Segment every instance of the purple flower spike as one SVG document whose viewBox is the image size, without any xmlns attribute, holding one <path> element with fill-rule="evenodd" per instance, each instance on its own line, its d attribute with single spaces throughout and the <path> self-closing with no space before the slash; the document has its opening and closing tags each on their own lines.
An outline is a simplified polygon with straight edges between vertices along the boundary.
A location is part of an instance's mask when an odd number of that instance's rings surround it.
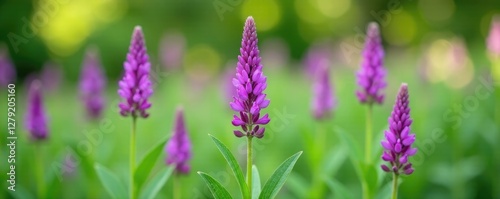
<svg viewBox="0 0 500 199">
<path fill-rule="evenodd" d="M 318 120 L 325 119 L 329 117 L 333 108 L 334 108 L 336 103 L 334 98 L 330 81 L 330 72 L 328 66 L 323 66 L 317 70 L 316 75 L 315 81 L 313 85 L 313 91 L 312 112 L 314 117 Z"/>
<path fill-rule="evenodd" d="M 123 77 L 119 84 L 118 94 L 125 100 L 119 104 L 120 114 L 124 116 L 132 115 L 133 118 L 140 117 L 146 118 L 150 115 L 145 111 L 152 106 L 148 99 L 153 94 L 152 84 L 149 78 L 150 69 L 151 67 L 146 49 L 144 37 L 142 30 L 140 26 L 136 26 L 133 33 L 131 42 L 124 66 L 125 72 Z"/>
<path fill-rule="evenodd" d="M 387 172 L 395 172 L 398 176 L 401 172 L 408 175 L 414 172 L 413 171 L 412 165 L 408 160 L 409 157 L 415 155 L 417 149 L 411 147 L 415 140 L 415 134 L 410 134 L 410 127 L 412 123 L 410 116 L 409 100 L 408 87 L 406 83 L 403 83 L 400 87 L 392 113 L 388 120 L 389 122 L 389 130 L 385 130 L 385 139 L 380 143 L 384 149 L 382 156 L 383 160 L 390 163 L 390 167 L 386 165 L 381 165 L 382 169 Z"/>
<path fill-rule="evenodd" d="M 384 51 L 381 42 L 379 27 L 374 21 L 368 25 L 367 34 L 365 42 L 365 46 L 362 53 L 363 59 L 361 63 L 361 66 L 357 73 L 357 82 L 360 88 L 356 93 L 359 101 L 364 104 L 365 103 L 370 105 L 374 103 L 382 104 L 384 100 L 384 93 L 381 92 L 386 86 L 386 82 L 385 78 L 386 74 L 386 71 L 384 67 Z"/>
<path fill-rule="evenodd" d="M 185 174 L 189 173 L 190 169 L 188 162 L 191 158 L 192 154 L 191 153 L 191 143 L 188 136 L 185 125 L 184 121 L 183 110 L 179 108 L 176 114 L 175 126 L 173 130 L 173 135 L 168 142 L 166 146 L 166 152 L 168 156 L 166 163 L 169 165 L 176 165 L 176 171 L 179 173 Z"/>
<path fill-rule="evenodd" d="M 14 82 L 16 78 L 16 72 L 12 62 L 9 57 L 9 54 L 7 49 L 4 45 L 0 45 L 0 85 L 4 88 L 9 84 Z"/>
<path fill-rule="evenodd" d="M 492 20 L 491 25 L 490 31 L 487 40 L 487 47 L 490 52 L 498 57 L 500 57 L 500 15 L 495 15 Z"/>
<path fill-rule="evenodd" d="M 87 114 L 90 119 L 96 119 L 100 117 L 104 106 L 104 90 L 106 81 L 99 58 L 98 54 L 97 49 L 93 48 L 89 48 L 86 53 L 84 61 L 80 78 L 80 93 L 86 109 L 87 110 Z"/>
<path fill-rule="evenodd" d="M 264 135 L 265 128 L 258 125 L 263 125 L 268 124 L 270 120 L 268 114 L 261 117 L 260 110 L 265 108 L 269 105 L 270 100 L 266 99 L 266 94 L 263 93 L 267 86 L 266 82 L 267 78 L 263 75 L 262 68 L 261 59 L 259 55 L 257 34 L 254 20 L 251 16 L 246 19 L 244 28 L 242 41 L 236 69 L 236 78 L 233 78 L 232 82 L 236 89 L 236 96 L 233 97 L 233 102 L 230 103 L 230 107 L 235 111 L 239 112 L 239 115 L 234 115 L 232 123 L 235 126 L 241 126 L 243 132 L 239 131 L 235 131 L 235 135 L 239 138 L 244 136 L 262 138 Z"/>
<path fill-rule="evenodd" d="M 26 117 L 26 129 L 30 134 L 32 139 L 37 140 L 45 140 L 48 136 L 47 118 L 46 113 L 43 106 L 43 99 L 41 85 L 40 81 L 34 80 L 31 84 L 29 89 L 28 98 L 27 110 Z"/>
</svg>

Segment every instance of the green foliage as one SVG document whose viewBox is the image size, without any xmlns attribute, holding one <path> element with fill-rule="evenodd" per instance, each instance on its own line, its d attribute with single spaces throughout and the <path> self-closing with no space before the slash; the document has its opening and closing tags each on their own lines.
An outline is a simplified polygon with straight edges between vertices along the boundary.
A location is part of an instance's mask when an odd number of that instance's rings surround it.
<svg viewBox="0 0 500 199">
<path fill-rule="evenodd" d="M 198 173 L 203 179 L 209 188 L 215 199 L 231 199 L 232 197 L 229 193 L 219 182 L 209 175 L 205 173 L 201 172 L 198 172 Z"/>
<path fill-rule="evenodd" d="M 135 177 L 135 184 L 137 188 L 137 190 L 141 190 L 141 188 L 146 181 L 154 166 L 158 159 L 162 153 L 166 142 L 167 142 L 168 138 L 167 139 L 163 139 L 148 151 L 145 155 L 143 159 L 139 162 L 137 167 L 134 173 Z"/>
<path fill-rule="evenodd" d="M 260 199 L 264 199 L 273 198 L 277 195 L 279 191 L 285 182 L 289 174 L 293 168 L 296 162 L 302 153 L 302 151 L 293 155 L 284 161 L 275 171 L 265 184 L 263 188 L 259 197 Z"/>
<path fill-rule="evenodd" d="M 112 198 L 122 199 L 123 198 L 127 198 L 126 192 L 127 194 L 127 192 L 123 185 L 118 179 L 118 177 L 109 170 L 103 166 L 97 163 L 95 165 L 95 169 L 98 176 L 101 182 L 105 189 L 111 197 Z"/>
<path fill-rule="evenodd" d="M 161 189 L 165 184 L 171 175 L 175 167 L 163 167 L 150 181 L 143 189 L 140 195 L 140 199 L 153 199 L 158 194 Z"/>
<path fill-rule="evenodd" d="M 249 197 L 249 190 L 247 185 L 242 171 L 238 163 L 233 155 L 225 145 L 219 140 L 211 135 L 210 136 L 217 147 L 226 160 L 230 167 L 233 172 L 234 176 L 235 176 L 240 187 L 240 190 L 244 199 Z"/>
</svg>

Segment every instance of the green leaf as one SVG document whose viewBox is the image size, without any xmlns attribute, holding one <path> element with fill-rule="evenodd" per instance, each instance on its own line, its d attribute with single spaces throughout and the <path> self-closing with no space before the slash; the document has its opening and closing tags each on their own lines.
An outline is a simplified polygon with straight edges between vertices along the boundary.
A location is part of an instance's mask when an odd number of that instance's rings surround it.
<svg viewBox="0 0 500 199">
<path fill-rule="evenodd" d="M 245 181 L 245 179 L 242 171 L 238 163 L 233 155 L 225 145 L 219 140 L 213 136 L 209 135 L 212 139 L 223 156 L 229 165 L 233 173 L 236 178 L 240 188 L 243 198 L 249 198 L 249 189 Z"/>
<path fill-rule="evenodd" d="M 361 151 L 361 147 L 360 147 L 358 142 L 357 142 L 346 132 L 342 129 L 340 127 L 336 126 L 335 128 L 335 132 L 339 135 L 339 137 L 342 141 L 342 143 L 348 147 L 349 154 L 349 158 L 350 158 L 352 162 L 356 172 L 360 178 L 363 177 L 363 169 L 362 171 L 361 161 L 363 157 Z"/>
<path fill-rule="evenodd" d="M 366 182 L 368 186 L 369 192 L 369 198 L 373 198 L 377 190 L 378 186 L 378 174 L 376 168 L 373 164 L 364 164 L 363 162 L 363 175 Z"/>
<path fill-rule="evenodd" d="M 286 179 L 292 170 L 296 162 L 302 153 L 302 151 L 300 151 L 284 161 L 276 170 L 268 180 L 264 186 L 259 197 L 261 199 L 266 199 L 273 198 L 276 196 L 283 185 L 285 183 Z"/>
<path fill-rule="evenodd" d="M 349 189 L 348 189 L 343 185 L 341 183 L 334 179 L 331 179 L 327 177 L 324 178 L 326 179 L 324 179 L 327 185 L 331 190 L 334 194 L 335 198 L 350 199 L 354 199 L 354 197 Z"/>
<path fill-rule="evenodd" d="M 308 191 L 308 187 L 310 186 L 307 181 L 303 177 L 296 173 L 290 173 L 286 186 L 290 192 L 295 195 L 296 198 L 306 198 L 307 193 Z"/>
<path fill-rule="evenodd" d="M 168 138 L 164 138 L 166 139 L 163 139 L 147 152 L 144 157 L 139 163 L 137 168 L 135 169 L 134 176 L 136 188 L 137 190 L 141 190 L 142 185 L 143 186 L 155 164 L 162 152 L 166 142 L 167 142 Z"/>
<path fill-rule="evenodd" d="M 96 174 L 94 168 L 94 164 L 93 155 L 90 155 L 85 152 L 80 151 L 75 143 L 70 146 L 74 153 L 67 154 L 74 160 L 81 159 L 81 164 L 77 166 L 82 166 L 83 170 L 88 178 L 92 180 L 95 179 Z"/>
<path fill-rule="evenodd" d="M 257 168 L 254 164 L 252 167 L 252 199 L 257 199 L 261 191 L 261 187 L 260 176 Z"/>
<path fill-rule="evenodd" d="M 12 198 L 19 199 L 35 199 L 38 197 L 36 197 L 31 193 L 29 192 L 31 191 L 25 188 L 21 185 L 20 184 L 16 184 L 15 187 L 15 191 L 12 191 L 7 189 L 9 193 L 12 197 Z M 9 186 L 11 185 L 9 184 L 8 184 Z"/>
<path fill-rule="evenodd" d="M 198 172 L 198 173 L 204 180 L 215 199 L 232 199 L 232 197 L 229 193 L 219 182 L 209 175 L 205 173 L 201 172 Z"/>
<path fill-rule="evenodd" d="M 161 189 L 167 181 L 171 175 L 174 169 L 174 167 L 164 167 L 157 173 L 144 188 L 140 196 L 141 199 L 153 199 Z"/>
<path fill-rule="evenodd" d="M 376 199 L 386 199 L 391 197 L 392 189 L 391 191 L 392 187 L 392 181 L 387 183 L 377 192 Z"/>
<path fill-rule="evenodd" d="M 347 157 L 348 157 L 348 152 L 347 147 L 342 144 L 329 151 L 331 152 L 326 156 L 326 160 L 324 160 L 324 175 L 326 176 L 330 176 L 335 175 L 335 174 L 342 165 Z"/>
<path fill-rule="evenodd" d="M 115 175 L 110 171 L 101 165 L 96 163 L 95 166 L 95 170 L 98 176 L 106 191 L 110 194 L 112 198 L 127 198 L 126 191 L 126 190 Z"/>
</svg>

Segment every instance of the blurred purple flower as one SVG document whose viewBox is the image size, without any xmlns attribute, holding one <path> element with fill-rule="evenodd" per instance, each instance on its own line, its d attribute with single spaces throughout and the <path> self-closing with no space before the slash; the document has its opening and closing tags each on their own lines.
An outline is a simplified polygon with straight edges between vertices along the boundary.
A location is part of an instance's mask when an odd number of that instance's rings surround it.
<svg viewBox="0 0 500 199">
<path fill-rule="evenodd" d="M 31 84 L 29 90 L 27 103 L 26 121 L 26 129 L 30 134 L 32 139 L 37 140 L 45 140 L 48 136 L 47 118 L 46 113 L 44 109 L 42 92 L 41 85 L 40 81 L 34 80 Z"/>
<path fill-rule="evenodd" d="M 284 40 L 277 38 L 273 38 L 275 39 L 271 39 L 267 40 L 263 43 L 262 50 L 263 65 L 266 65 L 266 67 L 270 67 L 279 68 L 286 66 L 287 63 L 289 58 L 289 48 L 287 44 Z"/>
<path fill-rule="evenodd" d="M 234 61 L 229 61 L 227 64 L 227 66 L 225 71 L 222 75 L 222 88 L 224 92 L 225 99 L 228 100 L 225 102 L 230 102 L 234 99 L 232 98 L 237 95 L 236 91 L 232 82 L 234 75 L 236 72 L 235 68 L 232 66 L 236 65 L 236 62 Z"/>
<path fill-rule="evenodd" d="M 415 140 L 415 134 L 410 134 L 410 127 L 412 123 L 410 116 L 409 100 L 408 87 L 406 83 L 403 83 L 400 88 L 391 115 L 388 120 L 389 122 L 389 130 L 385 130 L 385 139 L 381 143 L 384 149 L 382 159 L 390 164 L 390 167 L 384 164 L 380 167 L 387 172 L 393 172 L 398 175 L 401 171 L 405 174 L 410 175 L 414 170 L 411 163 L 408 162 L 408 158 L 416 154 L 417 149 L 411 147 Z"/>
<path fill-rule="evenodd" d="M 161 60 L 163 65 L 166 69 L 173 70 L 177 69 L 181 67 L 186 43 L 185 38 L 180 32 L 175 32 L 173 33 L 168 33 L 163 36 L 160 46 L 160 51 L 159 49 Z"/>
<path fill-rule="evenodd" d="M 254 20 L 251 16 L 246 19 L 244 28 L 242 41 L 236 69 L 236 78 L 233 79 L 233 84 L 236 88 L 237 95 L 233 97 L 234 101 L 230 103 L 230 107 L 235 111 L 239 112 L 239 116 L 234 115 L 232 122 L 233 126 L 241 126 L 243 132 L 235 129 L 234 134 L 238 137 L 242 137 L 244 136 L 262 138 L 264 135 L 265 128 L 258 125 L 264 125 L 269 123 L 270 121 L 268 114 L 260 117 L 260 110 L 265 108 L 269 105 L 270 100 L 266 99 L 266 94 L 263 93 L 267 86 L 266 82 L 267 78 L 263 75 L 262 68 L 261 59 L 259 55 L 257 34 Z"/>
<path fill-rule="evenodd" d="M 362 103 L 366 103 L 370 105 L 374 103 L 382 104 L 384 100 L 384 94 L 382 91 L 386 86 L 386 82 L 385 78 L 386 74 L 386 71 L 384 67 L 384 51 L 381 42 L 379 27 L 374 21 L 368 25 L 367 32 L 367 36 L 365 41 L 365 45 L 362 53 L 363 59 L 361 63 L 361 66 L 357 73 L 357 82 L 360 88 L 356 93 L 358 100 Z"/>
<path fill-rule="evenodd" d="M 9 56 L 8 50 L 4 45 L 0 45 L 0 87 L 1 85 L 3 89 L 4 88 L 9 84 L 14 82 L 16 78 L 16 72 L 13 64 Z"/>
<path fill-rule="evenodd" d="M 332 109 L 334 109 L 336 102 L 333 91 L 330 81 L 330 71 L 328 66 L 323 66 L 316 71 L 316 77 L 314 78 L 313 89 L 312 112 L 314 117 L 318 120 L 324 119 L 328 118 L 331 114 Z"/>
<path fill-rule="evenodd" d="M 51 61 L 47 61 L 44 65 L 43 69 L 39 77 L 42 83 L 44 91 L 51 92 L 49 91 L 54 91 L 58 89 L 61 83 L 62 77 L 62 70 L 60 65 L 55 62 Z"/>
<path fill-rule="evenodd" d="M 185 125 L 184 121 L 183 110 L 181 107 L 177 111 L 174 125 L 173 134 L 166 146 L 166 152 L 168 156 L 166 162 L 169 165 L 175 165 L 177 172 L 185 174 L 189 173 L 190 169 L 188 162 L 192 156 L 191 145 Z"/>
<path fill-rule="evenodd" d="M 87 112 L 87 116 L 91 119 L 96 119 L 100 117 L 104 106 L 104 92 L 106 84 L 106 80 L 104 74 L 101 64 L 97 49 L 95 48 L 89 48 L 87 50 L 81 71 L 80 80 L 80 94 L 85 106 Z"/>
<path fill-rule="evenodd" d="M 495 15 L 497 16 L 494 16 L 491 22 L 491 25 L 489 34 L 487 40 L 487 47 L 489 51 L 497 57 L 500 57 L 500 15 Z"/>
<path fill-rule="evenodd" d="M 332 52 L 333 52 L 328 42 L 323 41 L 321 42 L 317 42 L 312 45 L 309 49 L 306 56 L 303 61 L 303 63 L 306 68 L 306 72 L 310 77 L 314 77 L 316 75 L 316 71 L 321 68 L 325 66 L 330 66 L 331 62 Z"/>
<path fill-rule="evenodd" d="M 124 64 L 125 73 L 121 81 L 119 81 L 119 87 L 118 94 L 125 100 L 119 104 L 120 114 L 124 116 L 132 115 L 133 118 L 140 117 L 146 118 L 150 115 L 145 111 L 152 106 L 148 99 L 153 94 L 152 84 L 149 75 L 151 66 L 146 49 L 144 37 L 141 26 L 136 26 L 134 30 L 126 60 Z"/>
</svg>

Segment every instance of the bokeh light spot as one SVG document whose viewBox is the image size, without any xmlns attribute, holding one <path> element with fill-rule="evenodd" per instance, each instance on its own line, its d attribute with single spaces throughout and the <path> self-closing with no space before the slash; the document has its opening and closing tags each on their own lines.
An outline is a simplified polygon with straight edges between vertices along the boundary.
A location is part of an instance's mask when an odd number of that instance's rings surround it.
<svg viewBox="0 0 500 199">
<path fill-rule="evenodd" d="M 275 0 L 248 0 L 243 4 L 242 11 L 242 16 L 243 22 L 249 16 L 253 16 L 256 22 L 258 31 L 266 31 L 271 29 L 276 26 L 279 22 L 281 17 L 281 12 L 280 7 Z"/>
<path fill-rule="evenodd" d="M 392 15 L 392 19 L 386 27 L 382 27 L 383 35 L 384 39 L 388 42 L 393 45 L 406 45 L 410 43 L 414 38 L 417 30 L 415 21 L 413 17 L 409 13 L 402 11 L 401 13 Z"/>
<path fill-rule="evenodd" d="M 351 5 L 351 1 L 349 0 L 316 0 L 316 4 L 320 12 L 324 15 L 333 18 L 337 18 L 345 14 L 349 9 Z"/>
</svg>

